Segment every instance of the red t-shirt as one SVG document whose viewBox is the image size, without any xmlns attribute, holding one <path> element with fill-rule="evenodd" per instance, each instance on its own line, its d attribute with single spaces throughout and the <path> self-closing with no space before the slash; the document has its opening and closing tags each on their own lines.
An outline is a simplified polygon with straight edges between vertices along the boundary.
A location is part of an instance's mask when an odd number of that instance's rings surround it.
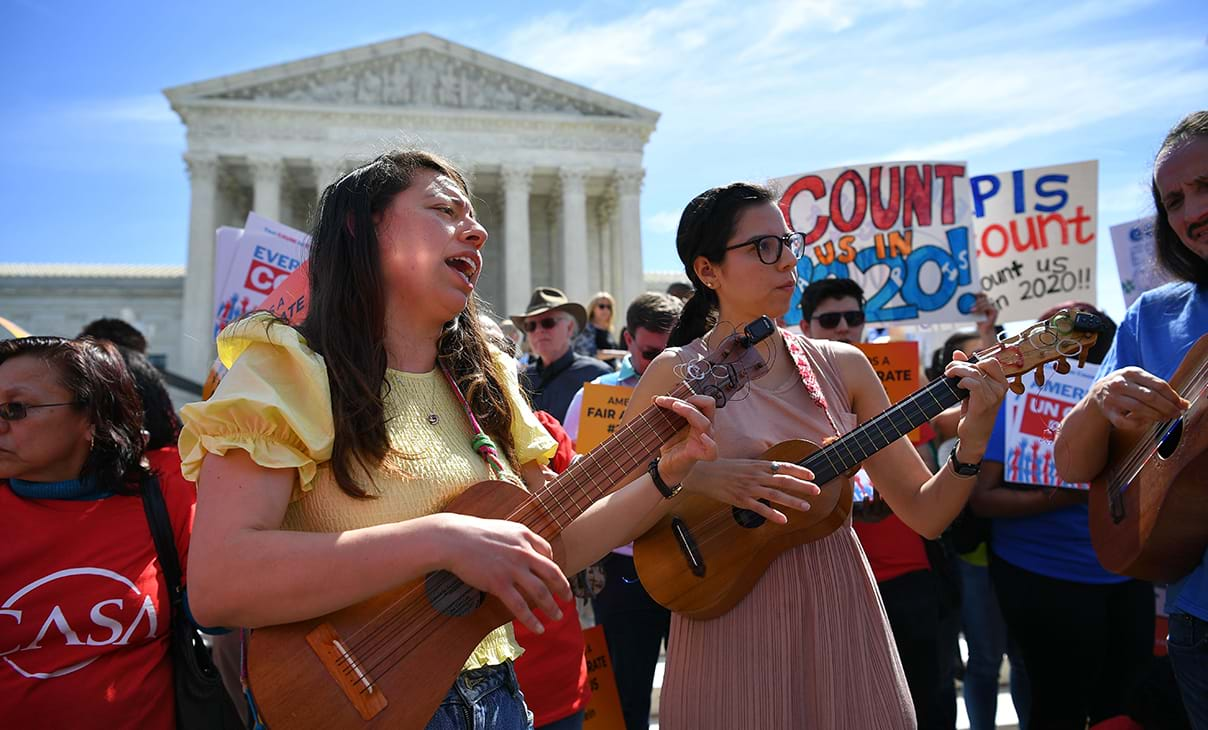
<svg viewBox="0 0 1208 730">
<path fill-rule="evenodd" d="M 513 626 L 517 640 L 526 652 L 513 664 L 526 704 L 533 713 L 536 727 L 565 718 L 585 707 L 590 697 L 582 631 L 575 601 L 559 602 L 563 619 L 553 624 L 538 610 L 537 615 L 545 627 L 545 633 L 537 636 L 516 621 Z M 542 411 L 536 411 L 537 417 L 560 445 L 549 466 L 559 474 L 568 467 L 574 456 L 572 442 L 555 418 Z"/>
<path fill-rule="evenodd" d="M 894 514 L 878 522 L 853 522 L 853 527 L 868 559 L 871 568 L 878 583 L 920 570 L 928 570 L 931 566 L 927 557 L 922 537 L 906 525 Z M 920 439 L 915 445 L 920 445 L 928 442 L 935 437 L 935 431 L 927 422 L 920 427 Z"/>
<path fill-rule="evenodd" d="M 141 501 L 138 496 L 116 496 L 90 501 L 21 498 L 0 480 L 0 534 L 6 537 L 0 560 L 0 725 L 17 728 L 56 727 L 152 728 L 168 730 L 175 727 L 171 660 L 169 656 L 169 599 Z M 180 476 L 179 457 L 173 448 L 151 459 L 164 472 L 159 478 L 172 522 L 183 569 L 193 517 L 195 488 Z"/>
</svg>

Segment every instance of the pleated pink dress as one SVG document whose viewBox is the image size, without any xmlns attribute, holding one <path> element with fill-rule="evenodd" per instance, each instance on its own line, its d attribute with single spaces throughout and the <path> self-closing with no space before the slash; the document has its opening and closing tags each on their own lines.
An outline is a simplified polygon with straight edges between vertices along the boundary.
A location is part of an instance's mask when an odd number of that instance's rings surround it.
<svg viewBox="0 0 1208 730">
<path fill-rule="evenodd" d="M 659 712 L 659 726 L 664 730 L 818 729 L 893 730 L 917 727 L 909 691 L 874 578 L 849 521 L 825 539 L 789 550 L 775 559 L 749 595 L 730 611 L 717 619 L 697 621 L 673 613 Z M 715 431 L 721 457 L 753 458 L 780 441 L 799 437 L 818 443 L 834 433 L 824 412 L 813 403 L 799 379 L 795 379 L 772 391 L 753 382 L 749 394 L 718 412 Z M 806 340 L 805 349 L 835 422 L 845 433 L 857 424 L 829 342 Z M 682 349 L 685 356 L 704 355 L 705 349 L 699 339 Z M 782 348 L 776 356 L 790 357 Z"/>
</svg>

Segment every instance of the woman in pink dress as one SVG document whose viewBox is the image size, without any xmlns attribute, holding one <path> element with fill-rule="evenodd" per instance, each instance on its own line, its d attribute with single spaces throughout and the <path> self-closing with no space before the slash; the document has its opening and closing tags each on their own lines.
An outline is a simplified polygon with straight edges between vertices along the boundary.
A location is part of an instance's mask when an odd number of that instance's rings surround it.
<svg viewBox="0 0 1208 730">
<path fill-rule="evenodd" d="M 826 538 L 790 549 L 776 558 L 748 596 L 723 616 L 705 622 L 673 614 L 659 723 L 665 730 L 755 728 L 914 728 L 917 720 L 881 601 L 863 552 L 848 522 Z M 859 349 L 840 342 L 813 340 L 781 331 L 759 345 L 771 367 L 743 399 L 730 402 L 714 421 L 720 460 L 696 465 L 685 482 L 695 490 L 782 524 L 787 518 L 771 504 L 807 510 L 803 495 L 818 493 L 810 472 L 796 465 L 756 459 L 766 448 L 790 438 L 820 442 L 880 413 L 891 405 L 875 371 Z M 803 235 L 790 232 L 770 190 L 745 182 L 702 192 L 684 211 L 677 234 L 677 250 L 696 292 L 686 305 L 668 350 L 648 368 L 629 405 L 638 410 L 674 385 L 676 366 L 761 315 L 778 316 L 787 311 L 796 281 L 796 264 L 803 251 Z M 933 476 L 906 439 L 901 438 L 863 464 L 898 517 L 927 538 L 937 536 L 963 507 L 975 480 L 946 465 Z M 955 458 L 967 465 L 979 464 L 1007 383 L 997 362 L 971 364 L 958 357 L 945 371 L 971 393 L 964 407 Z"/>
</svg>

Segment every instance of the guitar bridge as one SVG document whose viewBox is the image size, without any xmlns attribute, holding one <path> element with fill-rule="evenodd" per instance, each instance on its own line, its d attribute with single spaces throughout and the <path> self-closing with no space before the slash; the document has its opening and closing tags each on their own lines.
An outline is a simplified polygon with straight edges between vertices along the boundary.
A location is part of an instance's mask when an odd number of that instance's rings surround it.
<svg viewBox="0 0 1208 730">
<path fill-rule="evenodd" d="M 308 643 L 318 656 L 321 662 L 342 690 L 364 720 L 368 721 L 381 712 L 388 704 L 387 700 L 376 686 L 373 680 L 357 659 L 347 648 L 331 625 L 324 623 L 314 629 L 306 637 Z"/>
<path fill-rule="evenodd" d="M 687 526 L 679 517 L 672 519 L 671 529 L 692 573 L 699 578 L 704 577 L 706 570 L 698 547 Z"/>
</svg>

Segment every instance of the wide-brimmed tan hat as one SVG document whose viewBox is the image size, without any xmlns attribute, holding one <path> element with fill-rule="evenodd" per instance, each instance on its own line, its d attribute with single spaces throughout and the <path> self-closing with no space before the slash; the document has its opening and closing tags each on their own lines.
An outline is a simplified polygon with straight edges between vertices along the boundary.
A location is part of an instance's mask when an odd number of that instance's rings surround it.
<svg viewBox="0 0 1208 730">
<path fill-rule="evenodd" d="M 582 305 L 569 301 L 566 296 L 561 290 L 550 287 L 539 287 L 533 291 L 529 304 L 524 314 L 513 315 L 509 318 L 521 328 L 527 318 L 541 315 L 553 311 L 564 311 L 570 314 L 575 318 L 578 329 L 582 330 L 587 320 L 586 310 Z"/>
</svg>

